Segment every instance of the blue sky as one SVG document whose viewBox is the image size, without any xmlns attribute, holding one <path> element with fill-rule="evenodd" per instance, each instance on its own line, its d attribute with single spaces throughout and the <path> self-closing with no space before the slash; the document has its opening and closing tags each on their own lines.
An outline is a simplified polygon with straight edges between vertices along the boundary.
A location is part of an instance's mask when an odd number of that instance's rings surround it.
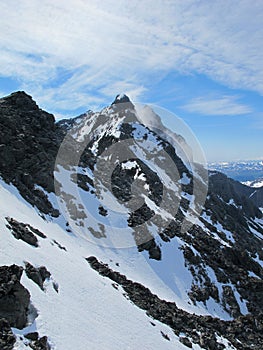
<svg viewBox="0 0 263 350">
<path fill-rule="evenodd" d="M 110 103 L 118 93 L 126 93 L 133 101 L 156 104 L 169 110 L 185 121 L 196 135 L 209 161 L 222 160 L 263 159 L 263 4 L 261 0 L 192 1 L 144 0 L 138 1 L 106 0 L 99 1 L 91 0 L 41 0 L 9 1 L 5 0 L 1 2 L 0 23 L 0 94 L 4 96 L 16 90 L 24 90 L 31 95 L 43 109 L 55 114 L 57 118 L 75 116 L 89 109 L 97 110 Z"/>
</svg>

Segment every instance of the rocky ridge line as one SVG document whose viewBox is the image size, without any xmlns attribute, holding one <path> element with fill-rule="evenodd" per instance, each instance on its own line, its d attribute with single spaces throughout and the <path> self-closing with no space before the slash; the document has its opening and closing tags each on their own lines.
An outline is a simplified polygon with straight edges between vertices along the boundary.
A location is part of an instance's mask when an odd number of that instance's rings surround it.
<svg viewBox="0 0 263 350">
<path fill-rule="evenodd" d="M 263 346 L 263 313 L 260 314 L 255 317 L 249 314 L 245 316 L 241 316 L 232 321 L 225 321 L 209 316 L 198 316 L 187 312 L 178 308 L 175 303 L 162 300 L 157 296 L 153 294 L 150 290 L 139 283 L 131 281 L 121 274 L 109 268 L 108 265 L 98 261 L 96 257 L 92 256 L 86 259 L 92 268 L 104 277 L 110 278 L 113 282 L 122 287 L 129 299 L 138 307 L 146 311 L 147 315 L 171 327 L 178 337 L 182 332 L 187 335 L 191 342 L 198 344 L 203 348 L 209 350 L 222 350 L 226 347 L 217 341 L 216 334 L 225 338 L 238 350 L 260 350 Z M 193 346 L 189 345 L 190 349 Z"/>
</svg>

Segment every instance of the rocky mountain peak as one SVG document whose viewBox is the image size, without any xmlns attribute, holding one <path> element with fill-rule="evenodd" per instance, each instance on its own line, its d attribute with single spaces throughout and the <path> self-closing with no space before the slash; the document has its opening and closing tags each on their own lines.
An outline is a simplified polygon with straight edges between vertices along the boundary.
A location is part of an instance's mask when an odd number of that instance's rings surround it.
<svg viewBox="0 0 263 350">
<path fill-rule="evenodd" d="M 2 178 L 7 182 L 15 184 L 23 196 L 32 203 L 29 198 L 35 202 L 37 193 L 34 187 L 34 183 L 39 185 L 49 191 L 53 189 L 53 182 L 52 177 L 54 165 L 53 164 L 58 146 L 55 122 L 55 119 L 53 115 L 42 110 L 31 97 L 23 91 L 19 91 L 0 99 L 0 164 L 0 170 Z M 46 201 L 47 206 L 46 210 L 42 205 L 42 210 L 47 211 L 51 210 L 51 205 Z"/>
<path fill-rule="evenodd" d="M 43 132 L 46 130 L 53 130 L 55 125 L 55 119 L 53 115 L 42 110 L 33 99 L 32 97 L 23 91 L 18 91 L 0 99 L 0 122 L 12 129 L 16 129 L 15 133 L 26 126 L 27 124 L 27 128 L 32 129 L 37 129 Z"/>
<path fill-rule="evenodd" d="M 38 110 L 39 108 L 38 106 L 31 96 L 26 93 L 27 92 L 21 91 L 17 91 L 1 99 L 0 98 L 0 103 L 3 104 L 3 103 L 10 106 L 17 108 L 19 108 L 21 110 Z"/>
<path fill-rule="evenodd" d="M 126 94 L 118 94 L 112 104 L 112 105 L 116 104 L 114 105 L 121 103 L 131 103 L 130 99 L 129 98 Z"/>
</svg>

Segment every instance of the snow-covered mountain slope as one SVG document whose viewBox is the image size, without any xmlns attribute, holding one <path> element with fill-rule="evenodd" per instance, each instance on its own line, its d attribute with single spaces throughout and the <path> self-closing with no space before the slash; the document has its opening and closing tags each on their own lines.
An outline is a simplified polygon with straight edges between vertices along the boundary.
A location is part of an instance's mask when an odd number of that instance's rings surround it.
<svg viewBox="0 0 263 350">
<path fill-rule="evenodd" d="M 12 277 L 12 283 L 3 279 L 4 301 L 10 300 L 9 282 L 26 295 L 19 281 L 30 292 L 32 307 L 22 309 L 27 315 L 30 329 L 14 330 L 16 334 L 37 330 L 41 337 L 46 336 L 51 349 L 133 349 L 138 348 L 177 349 L 190 347 L 208 349 L 259 349 L 262 344 L 262 302 L 263 252 L 262 248 L 263 228 L 262 214 L 252 200 L 242 194 L 245 187 L 216 172 L 210 173 L 209 187 L 207 189 L 207 171 L 190 160 L 190 165 L 178 155 L 183 150 L 187 153 L 183 139 L 177 135 L 167 134 L 154 113 L 146 109 L 140 120 L 139 112 L 126 96 L 117 98 L 112 105 L 97 113 L 90 112 L 74 119 L 55 123 L 52 116 L 40 110 L 30 96 L 20 92 L 0 100 L 0 116 L 2 144 L 0 148 L 1 200 L 1 250 L 0 263 Z M 23 348 L 26 341 L 17 337 L 15 348 Z M 148 125 L 146 112 L 155 119 L 153 129 Z M 16 322 L 9 311 L 4 313 L 14 328 Z M 22 278 L 17 269 L 9 267 L 13 264 L 24 267 Z M 31 341 L 31 347 L 40 348 L 40 339 Z"/>
<path fill-rule="evenodd" d="M 21 282 L 30 292 L 32 304 L 27 326 L 22 329 L 12 328 L 13 332 L 17 337 L 14 349 L 28 349 L 29 340 L 23 336 L 29 333 L 38 332 L 40 337 L 48 335 L 48 340 L 52 349 L 115 349 L 119 347 L 126 349 L 134 349 L 138 347 L 146 349 L 188 349 L 189 340 L 184 332 L 180 332 L 176 335 L 171 328 L 157 320 L 147 316 L 144 311 L 133 305 L 122 288 L 108 278 L 102 277 L 91 269 L 85 258 L 94 255 L 109 265 L 112 269 L 121 271 L 134 281 L 143 282 L 160 297 L 170 302 L 179 299 L 161 279 L 162 275 L 156 275 L 149 265 L 147 260 L 134 248 L 127 249 L 120 252 L 113 249 L 103 249 L 78 237 L 68 234 L 53 222 L 48 222 L 41 218 L 35 210 L 25 203 L 14 187 L 1 183 L 0 189 L 1 201 L 0 213 L 1 217 L 1 264 L 6 265 L 16 264 L 23 267 L 27 261 L 34 267 L 45 266 L 52 276 L 45 281 L 43 290 L 23 272 Z M 8 228 L 7 218 L 11 216 L 16 220 L 27 224 L 45 234 L 46 238 L 38 238 L 38 247 L 33 246 L 20 239 L 15 238 Z M 227 349 L 235 349 L 223 335 L 219 328 L 216 335 L 217 345 L 225 344 Z M 183 286 L 186 271 L 181 271 L 182 275 L 177 271 L 176 281 L 178 287 L 184 292 Z M 191 320 L 196 313 L 207 314 L 207 310 L 200 308 L 187 307 Z M 192 349 L 206 349 L 205 337 L 206 333 L 203 328 L 204 346 L 193 343 Z M 165 261 L 163 270 L 168 269 L 173 265 L 171 261 Z M 186 306 L 181 294 L 181 303 L 175 303 L 179 307 Z M 204 319 L 208 324 L 212 319 Z M 194 325 L 198 327 L 198 319 Z"/>
<path fill-rule="evenodd" d="M 78 349 L 135 349 L 143 347 L 143 349 L 185 349 L 169 327 L 154 320 L 155 327 L 151 324 L 152 320 L 146 316 L 143 311 L 135 307 L 123 296 L 122 292 L 112 287 L 111 281 L 101 277 L 91 269 L 84 258 L 94 254 L 104 261 L 110 263 L 110 259 L 119 262 L 120 266 L 127 264 L 124 268 L 127 274 L 136 279 L 136 271 L 132 271 L 137 264 L 141 266 L 142 278 L 145 274 L 162 296 L 172 299 L 172 292 L 156 278 L 153 275 L 143 257 L 136 252 L 127 252 L 123 256 L 117 252 L 111 251 L 104 251 L 96 246 L 66 233 L 56 224 L 43 220 L 34 209 L 24 203 L 14 188 L 1 183 L 0 192 L 1 198 L 0 221 L 1 239 L 1 265 L 7 265 L 16 264 L 20 266 L 25 266 L 25 260 L 34 266 L 45 266 L 51 274 L 51 278 L 44 282 L 44 291 L 24 274 L 21 280 L 22 284 L 30 291 L 32 303 L 38 315 L 27 327 L 22 330 L 13 328 L 14 334 L 19 335 L 37 331 L 42 336 L 47 335 L 52 348 L 65 350 Z M 6 217 L 12 217 L 21 222 L 28 223 L 47 235 L 47 238 L 39 238 L 39 247 L 34 247 L 21 240 L 14 238 L 7 226 Z M 23 341 L 17 340 L 14 349 L 28 348 L 23 345 L 24 337 Z M 161 332 L 169 337 L 170 341 L 164 338 Z M 57 286 L 58 292 L 53 287 L 54 282 Z M 66 249 L 59 248 L 58 243 Z M 201 348 L 195 344 L 194 349 Z"/>
</svg>

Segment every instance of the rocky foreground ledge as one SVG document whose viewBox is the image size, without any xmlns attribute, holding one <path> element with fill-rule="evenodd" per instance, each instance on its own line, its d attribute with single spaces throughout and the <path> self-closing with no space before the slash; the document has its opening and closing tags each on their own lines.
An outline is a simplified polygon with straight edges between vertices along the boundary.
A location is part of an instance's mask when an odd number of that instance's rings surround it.
<svg viewBox="0 0 263 350">
<path fill-rule="evenodd" d="M 157 320 L 171 327 L 182 343 L 191 349 L 194 344 L 198 344 L 203 348 L 209 350 L 222 350 L 226 348 L 224 344 L 220 343 L 220 337 L 227 339 L 229 343 L 239 350 L 250 350 L 252 349 L 259 350 L 263 348 L 263 315 L 262 313 L 257 316 L 252 315 L 240 316 L 232 321 L 225 321 L 209 316 L 200 316 L 189 313 L 177 307 L 175 303 L 162 300 L 141 284 L 130 280 L 123 275 L 109 268 L 107 264 L 98 261 L 97 257 L 91 256 L 86 259 L 90 266 L 102 276 L 109 278 L 114 282 L 113 287 L 117 289 L 122 288 L 126 297 L 138 307 L 146 311 L 147 315 L 154 320 Z M 168 341 L 169 339 L 167 335 L 163 335 Z M 182 338 L 181 334 L 185 334 Z"/>
</svg>

